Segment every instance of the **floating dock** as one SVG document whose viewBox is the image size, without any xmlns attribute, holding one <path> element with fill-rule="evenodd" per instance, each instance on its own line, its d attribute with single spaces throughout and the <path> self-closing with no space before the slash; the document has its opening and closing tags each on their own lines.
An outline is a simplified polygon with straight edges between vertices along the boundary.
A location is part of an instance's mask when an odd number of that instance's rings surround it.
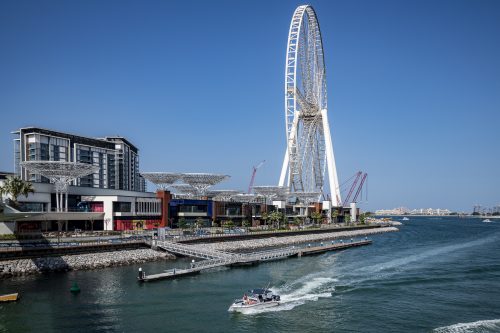
<svg viewBox="0 0 500 333">
<path fill-rule="evenodd" d="M 283 249 L 265 251 L 242 254 L 236 254 L 219 251 L 211 251 L 192 245 L 182 244 L 182 245 L 170 242 L 163 242 L 158 244 L 158 247 L 162 248 L 172 253 L 186 255 L 206 259 L 201 261 L 191 263 L 191 268 L 181 269 L 171 269 L 158 274 L 146 275 L 145 272 L 139 271 L 138 282 L 147 282 L 164 279 L 170 279 L 197 274 L 206 269 L 224 266 L 232 267 L 239 266 L 254 265 L 266 261 L 285 259 L 292 256 L 300 256 L 312 255 L 322 253 L 329 251 L 341 250 L 353 247 L 357 247 L 371 244 L 372 240 L 364 240 L 362 241 L 340 242 L 311 247 L 291 247 Z"/>
<path fill-rule="evenodd" d="M 317 254 L 325 252 L 345 249 L 353 247 L 357 247 L 371 244 L 373 242 L 370 240 L 363 240 L 365 241 L 347 242 L 343 243 L 343 242 L 336 243 L 323 245 L 312 247 L 301 248 L 297 256 L 304 256 Z"/>
</svg>

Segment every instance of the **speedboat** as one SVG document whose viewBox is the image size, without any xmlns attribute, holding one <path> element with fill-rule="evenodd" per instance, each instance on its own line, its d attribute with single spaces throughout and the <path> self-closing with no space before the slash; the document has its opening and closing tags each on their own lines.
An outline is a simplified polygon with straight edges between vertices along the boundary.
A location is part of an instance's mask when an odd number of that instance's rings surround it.
<svg viewBox="0 0 500 333">
<path fill-rule="evenodd" d="M 487 222 L 485 223 L 493 222 L 489 219 L 486 219 L 481 222 Z"/>
<path fill-rule="evenodd" d="M 241 299 L 236 299 L 233 304 L 229 307 L 228 311 L 231 312 L 249 313 L 253 310 L 277 306 L 280 304 L 280 296 L 273 294 L 270 289 L 262 289 L 258 288 L 258 289 L 249 290 L 247 296 L 246 292 Z"/>
<path fill-rule="evenodd" d="M 405 217 L 403 217 L 402 220 L 405 221 L 409 221 L 409 218 Z"/>
</svg>

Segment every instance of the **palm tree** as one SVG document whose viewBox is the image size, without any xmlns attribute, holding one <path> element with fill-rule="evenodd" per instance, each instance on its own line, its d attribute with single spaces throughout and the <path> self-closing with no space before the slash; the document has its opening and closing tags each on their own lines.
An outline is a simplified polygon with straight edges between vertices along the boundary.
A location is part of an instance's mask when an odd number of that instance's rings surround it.
<svg viewBox="0 0 500 333">
<path fill-rule="evenodd" d="M 24 182 L 21 178 L 17 176 L 7 177 L 6 181 L 5 181 L 3 186 L 0 186 L 0 194 L 6 194 L 11 196 L 11 200 L 13 205 L 17 208 L 19 204 L 17 199 L 20 195 L 24 195 L 27 199 L 29 193 L 34 193 L 35 191 L 31 182 Z"/>
</svg>

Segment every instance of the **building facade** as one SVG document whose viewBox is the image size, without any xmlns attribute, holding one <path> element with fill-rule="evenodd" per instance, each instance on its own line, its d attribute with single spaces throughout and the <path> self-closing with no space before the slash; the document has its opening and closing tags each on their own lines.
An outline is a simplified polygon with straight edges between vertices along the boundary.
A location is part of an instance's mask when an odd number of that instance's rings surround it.
<svg viewBox="0 0 500 333">
<path fill-rule="evenodd" d="M 48 179 L 37 174 L 31 173 L 21 167 L 20 163 L 26 161 L 60 161 L 86 163 L 95 165 L 99 167 L 99 171 L 93 174 L 78 179 L 72 184 L 77 186 L 143 192 L 147 190 L 145 180 L 139 173 L 139 157 L 137 147 L 122 137 L 91 138 L 34 127 L 26 127 L 11 133 L 15 134 L 14 143 L 14 170 L 23 180 L 41 183 L 49 183 Z"/>
</svg>

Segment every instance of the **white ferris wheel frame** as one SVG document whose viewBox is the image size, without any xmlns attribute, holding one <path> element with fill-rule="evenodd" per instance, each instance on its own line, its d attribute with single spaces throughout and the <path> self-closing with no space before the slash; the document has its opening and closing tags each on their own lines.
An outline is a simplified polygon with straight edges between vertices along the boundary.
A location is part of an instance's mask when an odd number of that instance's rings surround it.
<svg viewBox="0 0 500 333">
<path fill-rule="evenodd" d="M 314 43 L 315 61 L 319 62 L 315 68 L 319 73 L 307 73 L 311 75 L 316 74 L 316 84 L 320 81 L 320 87 L 316 86 L 318 90 L 316 105 L 317 110 L 316 117 L 320 117 L 321 124 L 317 123 L 319 134 L 324 141 L 319 144 L 324 145 L 324 156 L 318 157 L 326 160 L 326 167 L 328 175 L 332 204 L 337 207 L 342 205 L 331 136 L 327 113 L 326 74 L 324 63 L 324 55 L 321 34 L 316 14 L 313 8 L 309 5 L 303 5 L 296 8 L 290 26 L 287 46 L 285 76 L 285 112 L 287 145 L 279 182 L 279 186 L 285 186 L 285 182 L 291 191 L 298 191 L 294 182 L 294 177 L 302 177 L 301 173 L 303 168 L 300 154 L 298 152 L 300 141 L 304 139 L 299 136 L 299 124 L 303 115 L 297 105 L 305 105 L 297 85 L 298 81 L 297 68 L 300 62 L 301 53 L 300 44 L 301 38 L 312 38 Z M 307 24 L 308 36 L 300 36 L 301 31 L 305 30 L 302 24 Z M 316 190 L 324 191 L 322 182 L 320 188 L 302 190 L 312 192 Z M 325 170 L 320 170 L 323 182 Z M 312 42 L 308 39 L 307 43 Z"/>
</svg>

